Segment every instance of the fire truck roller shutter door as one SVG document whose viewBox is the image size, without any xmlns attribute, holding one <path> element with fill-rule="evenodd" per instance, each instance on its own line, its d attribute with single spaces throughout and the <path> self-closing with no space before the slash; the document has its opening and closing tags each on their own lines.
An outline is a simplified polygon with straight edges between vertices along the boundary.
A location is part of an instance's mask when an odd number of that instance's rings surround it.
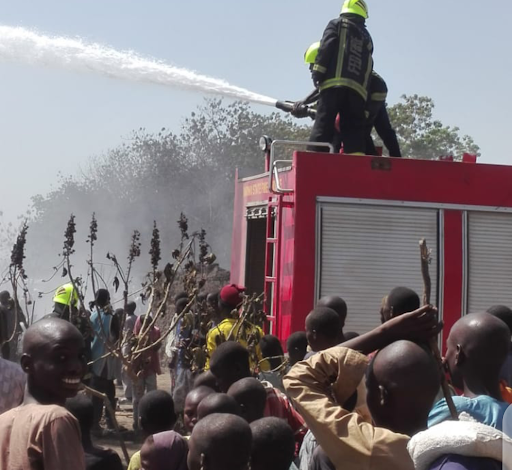
<svg viewBox="0 0 512 470">
<path fill-rule="evenodd" d="M 468 260 L 468 292 L 467 313 L 481 312 L 487 310 L 490 306 L 499 304 L 512 307 L 512 214 L 508 213 L 482 212 L 469 211 L 468 216 L 468 224 L 467 228 L 468 242 L 466 255 Z"/>
<path fill-rule="evenodd" d="M 355 331 L 361 334 L 367 332 L 380 324 L 379 310 L 382 298 L 396 286 L 405 286 L 414 290 L 421 296 L 423 289 L 419 255 L 419 239 L 427 238 L 428 247 L 432 250 L 430 270 L 432 282 L 431 303 L 437 304 L 438 276 L 438 209 L 409 208 L 360 204 L 341 203 L 320 203 L 321 216 L 319 218 L 320 229 L 317 243 L 321 243 L 317 263 L 317 282 L 317 296 L 338 295 L 347 301 L 348 314 L 345 331 Z"/>
</svg>

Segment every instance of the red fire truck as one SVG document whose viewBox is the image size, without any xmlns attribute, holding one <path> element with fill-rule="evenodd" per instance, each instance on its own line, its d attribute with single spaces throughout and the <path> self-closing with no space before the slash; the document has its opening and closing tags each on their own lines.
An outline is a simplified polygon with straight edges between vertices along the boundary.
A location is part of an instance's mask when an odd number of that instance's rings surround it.
<svg viewBox="0 0 512 470">
<path fill-rule="evenodd" d="M 262 146 L 267 152 L 265 173 L 236 180 L 231 270 L 231 281 L 244 285 L 252 292 L 265 292 L 271 332 L 284 341 L 293 331 L 304 330 L 305 317 L 319 298 L 328 295 L 339 295 L 348 303 L 348 316 L 345 331 L 365 332 L 378 325 L 381 300 L 395 286 L 407 286 L 421 294 L 423 287 L 420 265 L 419 240 L 425 238 L 431 251 L 432 303 L 438 306 L 440 316 L 445 322 L 445 334 L 461 315 L 484 310 L 494 304 L 512 305 L 512 167 L 471 163 L 344 155 L 328 153 L 294 152 L 292 160 L 276 160 L 276 150 L 283 145 L 304 145 L 300 143 L 273 141 L 263 137 Z"/>
</svg>

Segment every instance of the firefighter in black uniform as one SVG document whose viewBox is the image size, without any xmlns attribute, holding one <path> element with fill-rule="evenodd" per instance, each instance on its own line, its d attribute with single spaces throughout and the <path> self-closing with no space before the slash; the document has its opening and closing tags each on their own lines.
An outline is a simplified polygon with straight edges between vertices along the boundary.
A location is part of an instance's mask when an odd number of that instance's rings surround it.
<svg viewBox="0 0 512 470">
<path fill-rule="evenodd" d="M 339 18 L 332 20 L 328 25 L 324 33 L 312 73 L 313 82 L 320 92 L 316 117 L 310 140 L 312 142 L 332 142 L 336 115 L 341 114 L 340 130 L 345 153 L 365 155 L 366 121 L 365 113 L 370 76 L 373 69 L 373 45 L 371 37 L 366 28 L 365 21 L 368 17 L 368 10 L 364 0 L 346 0 Z M 311 150 L 321 150 L 312 145 Z"/>
<path fill-rule="evenodd" d="M 387 110 L 386 101 L 388 89 L 386 84 L 382 77 L 373 71 L 371 76 L 367 106 L 367 112 L 366 141 L 365 146 L 367 155 L 378 155 L 371 134 L 373 127 L 381 139 L 391 157 L 402 157 L 396 133 L 391 124 Z"/>
</svg>

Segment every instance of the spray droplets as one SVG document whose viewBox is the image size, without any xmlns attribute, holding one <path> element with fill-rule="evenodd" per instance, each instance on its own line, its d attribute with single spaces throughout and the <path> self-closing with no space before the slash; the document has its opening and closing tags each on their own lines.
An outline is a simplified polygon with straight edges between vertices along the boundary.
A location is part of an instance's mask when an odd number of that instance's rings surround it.
<svg viewBox="0 0 512 470">
<path fill-rule="evenodd" d="M 40 65 L 48 67 L 59 68 L 81 72 L 93 72 L 105 76 L 125 80 L 142 82 L 203 92 L 261 104 L 269 106 L 275 106 L 277 100 L 250 91 L 230 84 L 224 80 L 202 75 L 186 69 L 173 66 L 160 61 L 142 57 L 131 51 L 120 51 L 98 44 L 88 44 L 79 39 L 41 35 L 24 28 L 16 27 L 0 26 L 0 60 L 26 63 L 32 65 Z"/>
</svg>

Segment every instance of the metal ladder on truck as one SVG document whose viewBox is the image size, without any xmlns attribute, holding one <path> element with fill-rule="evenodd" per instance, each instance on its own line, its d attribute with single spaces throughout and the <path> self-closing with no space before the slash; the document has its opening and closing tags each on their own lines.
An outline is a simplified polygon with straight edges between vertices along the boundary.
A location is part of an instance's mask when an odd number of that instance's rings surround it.
<svg viewBox="0 0 512 470">
<path fill-rule="evenodd" d="M 284 195 L 279 194 L 269 198 L 268 203 L 266 231 L 265 260 L 265 280 L 264 284 L 265 310 L 269 324 L 268 333 L 276 335 L 279 330 L 280 288 L 282 228 L 282 218 L 283 208 L 291 203 L 284 203 L 283 199 Z"/>
<path fill-rule="evenodd" d="M 311 145 L 311 142 L 293 141 L 282 141 L 276 140 L 268 144 L 266 155 L 266 169 L 269 174 L 269 191 L 274 195 L 269 197 L 267 214 L 265 256 L 265 277 L 264 281 L 265 311 L 269 325 L 267 333 L 279 336 L 281 314 L 281 290 L 282 236 L 283 214 L 284 209 L 293 207 L 293 201 L 285 201 L 285 196 L 294 193 L 293 189 L 286 189 L 281 186 L 279 177 L 280 165 L 291 165 L 291 160 L 275 160 L 275 150 L 277 146 L 292 146 L 296 148 Z M 327 147 L 333 153 L 333 145 L 324 143 L 315 143 L 320 147 Z"/>
</svg>

